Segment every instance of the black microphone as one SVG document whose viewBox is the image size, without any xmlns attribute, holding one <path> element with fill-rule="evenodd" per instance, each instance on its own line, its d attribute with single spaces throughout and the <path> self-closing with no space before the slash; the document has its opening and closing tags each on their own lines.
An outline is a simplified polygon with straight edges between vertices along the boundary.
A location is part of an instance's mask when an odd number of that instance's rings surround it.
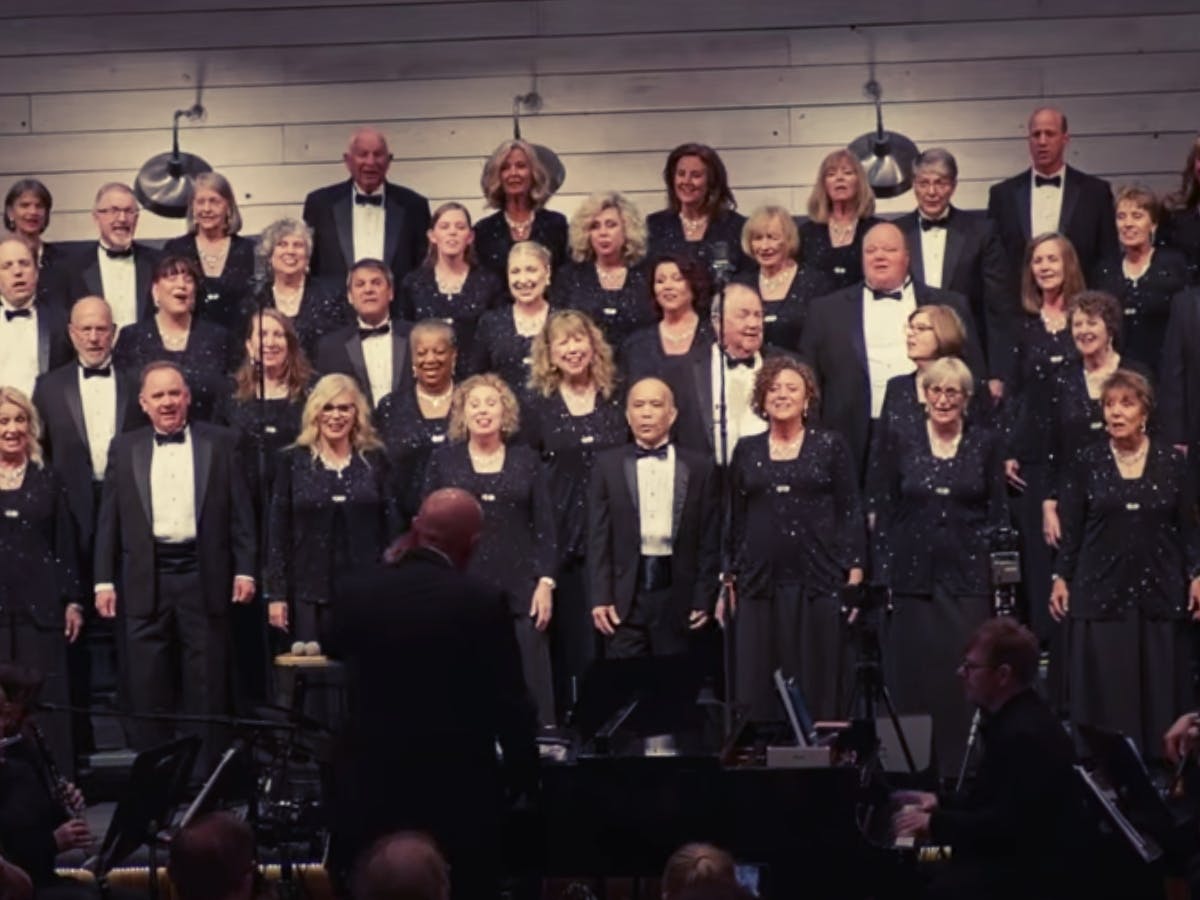
<svg viewBox="0 0 1200 900">
<path fill-rule="evenodd" d="M 730 255 L 728 242 L 722 241 L 716 241 L 711 244 L 712 254 L 709 267 L 715 286 L 719 288 L 727 284 L 733 271 L 733 266 Z"/>
</svg>

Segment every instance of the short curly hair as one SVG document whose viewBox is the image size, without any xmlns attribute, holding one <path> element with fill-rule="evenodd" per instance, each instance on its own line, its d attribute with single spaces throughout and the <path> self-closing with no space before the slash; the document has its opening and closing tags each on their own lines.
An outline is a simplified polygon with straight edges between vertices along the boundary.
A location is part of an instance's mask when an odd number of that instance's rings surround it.
<svg viewBox="0 0 1200 900">
<path fill-rule="evenodd" d="M 815 373 L 810 366 L 787 353 L 766 358 L 756 375 L 751 396 L 751 405 L 754 413 L 765 420 L 769 418 L 766 409 L 766 396 L 773 383 L 780 374 L 786 371 L 796 372 L 804 383 L 807 403 L 810 409 L 819 407 L 820 395 L 819 382 Z"/>
<path fill-rule="evenodd" d="M 1121 305 L 1117 298 L 1107 292 L 1087 290 L 1081 292 L 1070 299 L 1067 309 L 1067 323 L 1072 323 L 1076 313 L 1080 313 L 1090 318 L 1102 319 L 1114 347 L 1119 346 L 1121 341 L 1123 318 L 1123 313 Z"/>
<path fill-rule="evenodd" d="M 1140 373 L 1129 369 L 1120 368 L 1105 379 L 1101 387 L 1100 398 L 1102 406 L 1109 393 L 1113 391 L 1123 389 L 1132 391 L 1141 404 L 1148 418 L 1152 415 L 1155 405 L 1155 396 L 1153 387 L 1148 379 Z"/>
<path fill-rule="evenodd" d="M 609 209 L 615 210 L 621 219 L 625 234 L 625 242 L 621 250 L 622 259 L 628 265 L 633 265 L 644 257 L 647 247 L 647 232 L 644 218 L 635 204 L 621 193 L 614 191 L 593 193 L 581 203 L 570 220 L 569 245 L 572 258 L 577 262 L 585 262 L 597 258 L 590 239 L 590 229 L 593 219 L 603 211 Z"/>
<path fill-rule="evenodd" d="M 500 397 L 502 413 L 500 430 L 502 438 L 507 441 L 520 428 L 520 408 L 516 397 L 509 385 L 496 373 L 484 373 L 469 377 L 455 388 L 449 415 L 448 433 L 452 441 L 462 441 L 470 435 L 466 424 L 465 404 L 471 392 L 480 387 L 489 387 L 495 389 Z"/>
</svg>

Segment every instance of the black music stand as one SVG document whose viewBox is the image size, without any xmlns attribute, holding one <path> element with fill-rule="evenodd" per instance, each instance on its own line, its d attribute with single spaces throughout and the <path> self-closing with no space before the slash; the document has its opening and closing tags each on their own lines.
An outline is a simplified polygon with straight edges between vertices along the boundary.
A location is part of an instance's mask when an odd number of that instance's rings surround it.
<svg viewBox="0 0 1200 900">
<path fill-rule="evenodd" d="M 149 893 L 152 899 L 158 896 L 157 873 L 157 848 L 160 830 L 166 827 L 175 810 L 181 805 L 189 776 L 201 745 L 200 737 L 191 735 L 139 753 L 134 762 L 126 791 L 118 803 L 102 844 L 96 856 L 84 866 L 93 870 L 103 891 L 104 880 L 108 873 L 144 844 L 149 852 Z"/>
</svg>

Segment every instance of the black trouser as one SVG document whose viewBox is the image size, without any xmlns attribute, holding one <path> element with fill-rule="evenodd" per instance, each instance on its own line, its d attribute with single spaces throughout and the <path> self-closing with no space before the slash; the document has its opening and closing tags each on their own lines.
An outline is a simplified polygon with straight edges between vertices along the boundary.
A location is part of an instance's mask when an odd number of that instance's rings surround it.
<svg viewBox="0 0 1200 900">
<path fill-rule="evenodd" d="M 14 662 L 37 670 L 44 678 L 38 697 L 43 702 L 65 705 L 69 700 L 65 653 L 66 642 L 60 625 L 44 628 L 32 620 L 27 611 L 4 611 L 0 618 L 0 661 Z M 72 737 L 71 716 L 64 712 L 38 712 L 34 718 L 45 735 L 48 748 L 56 764 L 66 777 L 73 777 L 75 766 L 75 752 Z"/>
<path fill-rule="evenodd" d="M 671 655 L 686 652 L 688 648 L 685 614 L 673 605 L 674 594 L 672 586 L 671 556 L 643 556 L 639 562 L 638 575 L 638 588 L 632 605 L 624 620 L 618 625 L 614 634 L 606 640 L 605 653 L 608 659 Z"/>
</svg>

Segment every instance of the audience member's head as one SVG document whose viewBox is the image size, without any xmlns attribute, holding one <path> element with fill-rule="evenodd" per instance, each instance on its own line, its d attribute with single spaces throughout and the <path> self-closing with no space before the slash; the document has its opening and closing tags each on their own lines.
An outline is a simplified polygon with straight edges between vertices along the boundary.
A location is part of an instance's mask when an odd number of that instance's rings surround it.
<svg viewBox="0 0 1200 900">
<path fill-rule="evenodd" d="M 728 853 L 715 845 L 703 843 L 688 843 L 676 850 L 668 859 L 663 872 L 661 887 L 663 900 L 678 900 L 685 895 L 685 891 L 702 885 L 737 886 L 734 860 Z"/>
<path fill-rule="evenodd" d="M 168 865 L 168 873 L 179 900 L 248 900 L 254 895 L 255 843 L 253 832 L 247 823 L 229 813 L 219 812 L 202 816 L 179 831 L 171 841 Z"/>
<path fill-rule="evenodd" d="M 352 885 L 352 900 L 448 900 L 450 893 L 449 875 L 446 863 L 433 841 L 425 835 L 412 832 L 400 832 L 382 838 L 364 852 L 356 864 Z"/>
</svg>

